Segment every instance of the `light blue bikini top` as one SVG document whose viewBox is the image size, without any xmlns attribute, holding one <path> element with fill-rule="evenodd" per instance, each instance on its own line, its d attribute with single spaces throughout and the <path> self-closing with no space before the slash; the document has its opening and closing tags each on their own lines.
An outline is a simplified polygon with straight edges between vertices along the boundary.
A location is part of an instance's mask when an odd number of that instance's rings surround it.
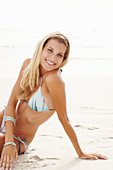
<svg viewBox="0 0 113 170">
<path fill-rule="evenodd" d="M 52 110 L 56 110 L 54 109 L 49 109 L 46 103 L 42 94 L 41 88 L 42 84 L 43 76 L 42 76 L 40 85 L 38 89 L 35 93 L 30 99 L 28 102 L 24 99 L 22 100 L 26 102 L 27 102 L 31 109 L 32 109 L 36 111 L 43 111 Z"/>
</svg>

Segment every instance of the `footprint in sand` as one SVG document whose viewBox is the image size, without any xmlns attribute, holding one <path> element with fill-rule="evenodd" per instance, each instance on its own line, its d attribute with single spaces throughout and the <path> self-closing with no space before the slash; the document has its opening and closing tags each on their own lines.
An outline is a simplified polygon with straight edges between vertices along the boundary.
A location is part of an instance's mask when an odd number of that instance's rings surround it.
<svg viewBox="0 0 113 170">
<path fill-rule="evenodd" d="M 47 158 L 43 159 L 36 155 L 35 156 L 31 156 L 30 159 L 35 159 L 37 161 L 50 160 L 60 160 L 57 158 Z"/>
<path fill-rule="evenodd" d="M 109 139 L 113 139 L 113 137 L 106 137 Z"/>
<path fill-rule="evenodd" d="M 75 125 L 74 127 L 87 129 L 90 130 L 100 129 L 97 127 L 87 127 L 80 125 Z"/>
<path fill-rule="evenodd" d="M 41 161 L 45 160 L 39 157 L 40 156 L 34 155 L 36 156 L 31 156 L 30 159 L 35 159 L 37 161 Z"/>
<path fill-rule="evenodd" d="M 27 163 L 31 164 L 35 162 L 32 160 L 25 160 L 27 161 L 23 161 L 23 163 Z"/>
<path fill-rule="evenodd" d="M 44 158 L 47 160 L 61 160 L 58 158 Z"/>
<path fill-rule="evenodd" d="M 48 137 L 53 137 L 60 138 L 64 138 L 61 136 L 47 135 L 43 134 L 38 136 L 45 137 L 47 136 Z"/>
</svg>

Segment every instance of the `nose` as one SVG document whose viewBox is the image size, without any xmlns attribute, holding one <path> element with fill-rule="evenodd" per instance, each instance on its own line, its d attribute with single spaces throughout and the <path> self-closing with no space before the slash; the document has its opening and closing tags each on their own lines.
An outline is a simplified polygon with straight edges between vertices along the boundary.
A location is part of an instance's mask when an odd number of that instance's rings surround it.
<svg viewBox="0 0 113 170">
<path fill-rule="evenodd" d="M 56 55 L 54 54 L 50 56 L 50 60 L 54 62 L 56 61 Z"/>
</svg>

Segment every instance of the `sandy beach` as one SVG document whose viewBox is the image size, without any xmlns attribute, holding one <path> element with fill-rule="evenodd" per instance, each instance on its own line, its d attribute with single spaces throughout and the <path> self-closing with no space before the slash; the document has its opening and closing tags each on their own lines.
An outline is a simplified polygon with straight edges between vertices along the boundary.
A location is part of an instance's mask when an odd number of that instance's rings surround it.
<svg viewBox="0 0 113 170">
<path fill-rule="evenodd" d="M 56 113 L 46 122 L 39 128 L 34 139 L 31 144 L 26 154 L 19 156 L 20 163 L 18 164 L 14 163 L 14 170 L 19 169 L 17 170 L 25 169 L 29 170 L 30 169 L 58 170 L 72 170 L 76 169 L 79 170 L 83 169 L 102 170 L 112 170 L 113 164 L 113 111 L 113 107 L 112 103 L 113 99 L 113 89 L 112 91 L 113 83 L 113 76 L 63 76 L 66 85 L 67 101 L 67 109 L 69 118 L 75 130 L 78 137 L 81 148 L 86 152 L 91 153 L 100 153 L 107 156 L 110 159 L 106 160 L 99 160 L 95 161 L 91 160 L 83 160 L 79 159 L 71 143 L 65 133 L 57 117 Z M 5 104 L 11 91 L 12 86 L 17 78 L 14 77 L 0 78 L 0 92 L 1 96 L 0 101 L 1 104 L 0 109 Z"/>
<path fill-rule="evenodd" d="M 67 104 L 67 110 L 68 116 L 75 130 L 81 147 L 84 152 L 91 153 L 99 153 L 108 157 L 108 160 L 83 160 L 79 159 L 70 141 L 66 135 L 59 121 L 56 113 L 46 122 L 39 128 L 34 139 L 30 145 L 26 154 L 19 156 L 20 163 L 18 164 L 14 163 L 13 170 L 29 170 L 33 169 L 44 170 L 113 170 L 113 26 L 112 22 L 113 10 L 113 2 L 110 0 L 85 0 L 37 0 L 0 0 L 0 110 L 6 106 L 13 86 L 17 78 L 19 71 L 24 60 L 32 57 L 38 42 L 47 34 L 56 31 L 63 33 L 69 38 L 71 46 L 69 64 L 63 68 L 62 76 L 66 84 Z"/>
</svg>

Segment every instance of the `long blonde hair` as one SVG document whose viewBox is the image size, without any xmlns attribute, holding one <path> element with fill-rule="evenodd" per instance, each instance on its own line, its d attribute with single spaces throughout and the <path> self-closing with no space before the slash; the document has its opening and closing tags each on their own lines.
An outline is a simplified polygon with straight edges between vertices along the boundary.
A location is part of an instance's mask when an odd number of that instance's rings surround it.
<svg viewBox="0 0 113 170">
<path fill-rule="evenodd" d="M 50 39 L 55 39 L 65 44 L 67 48 L 66 52 L 65 53 L 63 61 L 59 67 L 58 69 L 62 68 L 68 61 L 69 57 L 70 47 L 69 40 L 62 34 L 58 32 L 53 32 L 55 33 L 52 33 L 44 37 L 38 44 L 36 48 L 33 56 L 30 62 L 26 68 L 25 68 L 23 72 L 23 76 L 20 83 L 20 87 L 21 87 L 19 92 L 18 95 L 18 100 L 24 99 L 28 99 L 29 95 L 35 90 L 35 86 L 38 85 L 39 81 L 40 73 L 40 61 L 41 53 L 43 49 L 47 43 Z"/>
</svg>

